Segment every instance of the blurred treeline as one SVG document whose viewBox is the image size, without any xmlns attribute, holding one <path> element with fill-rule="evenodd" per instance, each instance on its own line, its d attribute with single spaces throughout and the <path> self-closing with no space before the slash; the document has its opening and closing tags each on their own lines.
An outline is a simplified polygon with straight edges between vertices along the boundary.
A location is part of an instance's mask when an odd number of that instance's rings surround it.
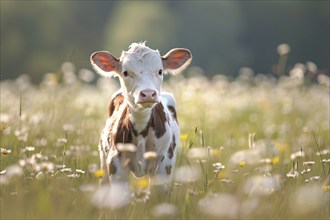
<svg viewBox="0 0 330 220">
<path fill-rule="evenodd" d="M 62 1 L 58 0 L 50 1 L 13 1 L 1 0 L 1 79 L 13 78 L 23 73 L 30 75 L 34 81 L 39 81 L 46 72 L 59 72 L 61 64 L 66 61 L 72 62 L 79 68 L 90 68 L 89 57 L 91 53 L 97 50 L 107 50 L 119 57 L 122 50 L 126 50 L 131 42 L 146 41 L 151 48 L 158 49 L 164 54 L 173 47 L 185 47 L 191 50 L 194 57 L 193 66 L 199 66 L 209 75 L 219 74 L 236 75 L 241 66 L 251 67 L 255 72 L 271 73 L 274 66 L 278 61 L 277 46 L 282 43 L 287 43 L 291 49 L 288 60 L 287 68 L 298 62 L 305 63 L 309 61 L 315 62 L 319 69 L 329 73 L 329 1 L 203 1 Z"/>
</svg>

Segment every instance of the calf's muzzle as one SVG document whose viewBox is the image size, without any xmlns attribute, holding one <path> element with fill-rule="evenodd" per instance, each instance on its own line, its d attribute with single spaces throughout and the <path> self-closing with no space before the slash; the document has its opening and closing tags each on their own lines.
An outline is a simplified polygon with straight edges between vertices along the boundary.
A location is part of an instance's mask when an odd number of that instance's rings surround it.
<svg viewBox="0 0 330 220">
<path fill-rule="evenodd" d="M 159 101 L 158 96 L 156 91 L 152 89 L 144 89 L 140 91 L 138 97 L 137 102 L 138 104 L 153 103 L 158 103 Z"/>
</svg>

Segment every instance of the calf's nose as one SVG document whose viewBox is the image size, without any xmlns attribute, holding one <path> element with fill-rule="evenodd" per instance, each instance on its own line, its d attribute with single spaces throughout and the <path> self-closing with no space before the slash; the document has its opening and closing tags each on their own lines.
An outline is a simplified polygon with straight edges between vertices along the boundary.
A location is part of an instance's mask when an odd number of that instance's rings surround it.
<svg viewBox="0 0 330 220">
<path fill-rule="evenodd" d="M 139 94 L 138 102 L 140 103 L 147 102 L 156 102 L 157 100 L 157 92 L 155 90 L 149 89 L 143 89 L 145 90 L 141 90 Z"/>
</svg>

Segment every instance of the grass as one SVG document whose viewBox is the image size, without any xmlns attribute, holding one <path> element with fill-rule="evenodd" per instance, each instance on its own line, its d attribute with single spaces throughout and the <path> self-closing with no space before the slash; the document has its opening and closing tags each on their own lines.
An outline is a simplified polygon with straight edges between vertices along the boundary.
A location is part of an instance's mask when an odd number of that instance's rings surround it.
<svg viewBox="0 0 330 220">
<path fill-rule="evenodd" d="M 329 219 L 330 185 L 329 179 L 330 165 L 329 115 L 329 76 L 318 75 L 318 81 L 311 83 L 306 72 L 301 78 L 293 74 L 276 79 L 260 75 L 252 76 L 243 73 L 236 79 L 230 82 L 225 76 L 217 76 L 211 81 L 200 75 L 189 78 L 176 76 L 165 82 L 164 89 L 173 93 L 178 101 L 178 113 L 181 132 L 181 143 L 178 152 L 175 175 L 169 193 L 165 194 L 153 180 L 150 187 L 145 179 L 133 180 L 130 188 L 120 185 L 115 185 L 105 188 L 99 187 L 100 168 L 97 147 L 98 140 L 107 115 L 107 103 L 111 94 L 119 87 L 113 80 L 99 79 L 96 85 L 89 83 L 90 79 L 85 77 L 77 78 L 72 74 L 64 74 L 60 80 L 57 74 L 48 74 L 39 85 L 31 85 L 25 75 L 13 81 L 1 81 L 1 109 L 0 128 L 1 146 L 0 177 L 1 219 L 81 219 L 114 218 L 119 219 L 178 218 L 182 219 L 199 218 L 314 218 Z M 152 188 L 150 194 L 131 195 L 140 185 Z M 100 208 L 102 201 L 107 201 L 106 207 Z"/>
</svg>

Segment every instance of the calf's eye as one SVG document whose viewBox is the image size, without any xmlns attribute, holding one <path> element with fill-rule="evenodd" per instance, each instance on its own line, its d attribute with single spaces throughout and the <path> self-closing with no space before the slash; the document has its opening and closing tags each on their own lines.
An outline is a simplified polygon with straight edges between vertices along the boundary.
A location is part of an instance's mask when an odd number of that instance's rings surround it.
<svg viewBox="0 0 330 220">
<path fill-rule="evenodd" d="M 126 71 L 124 71 L 123 74 L 126 78 L 128 76 L 128 72 Z"/>
<path fill-rule="evenodd" d="M 160 69 L 158 73 L 160 76 L 163 75 L 163 71 L 161 70 Z"/>
</svg>

